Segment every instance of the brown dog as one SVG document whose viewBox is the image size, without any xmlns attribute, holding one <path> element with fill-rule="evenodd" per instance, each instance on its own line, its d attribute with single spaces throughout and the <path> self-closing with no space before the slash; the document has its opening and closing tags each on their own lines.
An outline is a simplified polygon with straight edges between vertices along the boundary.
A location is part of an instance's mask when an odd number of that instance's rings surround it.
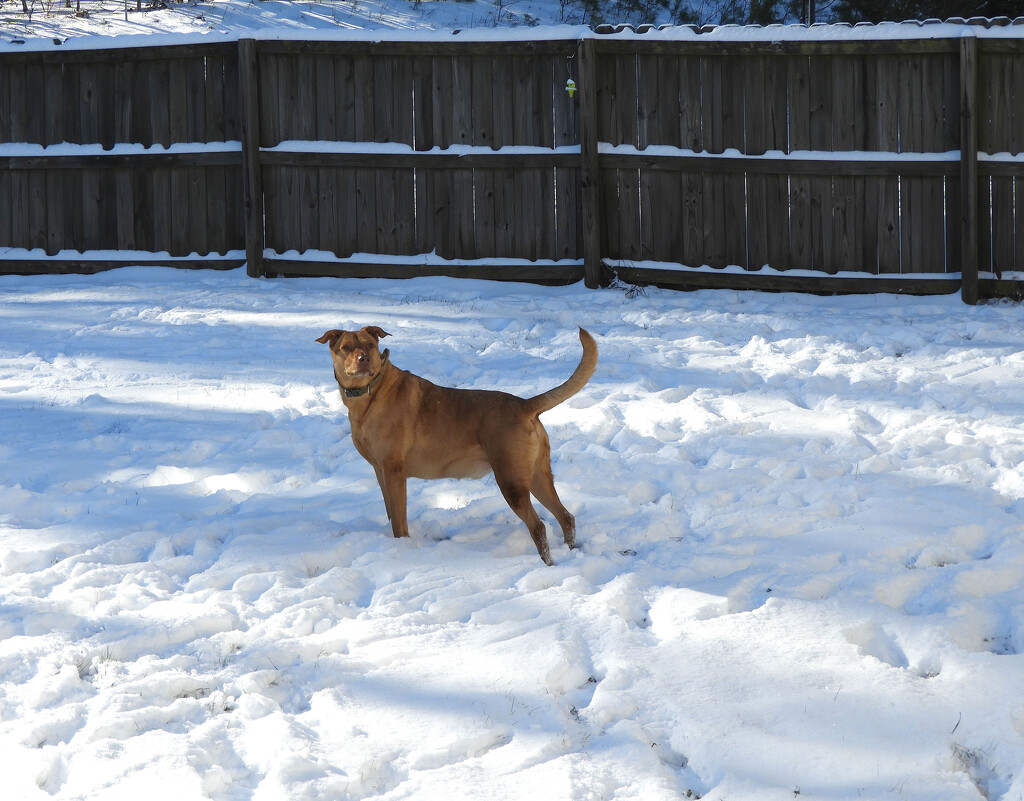
<svg viewBox="0 0 1024 801">
<path fill-rule="evenodd" d="M 537 416 L 575 395 L 588 382 L 597 364 L 597 346 L 589 333 L 580 328 L 583 358 L 569 379 L 560 386 L 529 399 L 495 391 L 467 390 L 441 387 L 393 365 L 378 348 L 379 339 L 390 335 L 379 327 L 370 326 L 357 331 L 330 330 L 315 341 L 329 344 L 336 378 L 349 416 L 354 444 L 362 456 L 374 467 L 395 537 L 408 537 L 406 478 L 480 478 L 493 471 L 502 494 L 514 512 L 526 524 L 544 563 L 552 564 L 544 526 L 530 500 L 531 492 L 554 516 L 562 528 L 565 545 L 575 547 L 575 520 L 558 499 L 551 472 L 549 439 Z"/>
</svg>

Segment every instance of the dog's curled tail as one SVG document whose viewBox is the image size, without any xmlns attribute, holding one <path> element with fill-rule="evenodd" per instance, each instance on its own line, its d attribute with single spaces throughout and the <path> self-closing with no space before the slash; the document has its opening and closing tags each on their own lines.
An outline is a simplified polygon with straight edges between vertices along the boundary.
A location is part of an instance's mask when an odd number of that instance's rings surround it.
<svg viewBox="0 0 1024 801">
<path fill-rule="evenodd" d="M 595 371 L 598 359 L 597 346 L 592 336 L 585 329 L 579 328 L 579 336 L 583 349 L 583 355 L 579 364 L 567 381 L 561 385 L 525 401 L 527 410 L 533 414 L 540 414 L 553 408 L 579 392 L 587 383 Z"/>
</svg>

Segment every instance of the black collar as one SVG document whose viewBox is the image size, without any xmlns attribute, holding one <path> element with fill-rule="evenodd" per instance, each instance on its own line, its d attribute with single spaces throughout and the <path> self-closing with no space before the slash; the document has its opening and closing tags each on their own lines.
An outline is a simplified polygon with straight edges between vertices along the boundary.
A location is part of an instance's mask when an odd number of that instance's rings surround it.
<svg viewBox="0 0 1024 801">
<path fill-rule="evenodd" d="M 382 365 L 377 373 L 366 386 L 359 388 L 347 388 L 342 385 L 335 371 L 335 376 L 342 394 L 348 398 L 358 398 L 370 394 L 377 388 L 381 381 L 388 365 L 389 354 L 389 350 L 385 349 L 382 354 Z"/>
</svg>

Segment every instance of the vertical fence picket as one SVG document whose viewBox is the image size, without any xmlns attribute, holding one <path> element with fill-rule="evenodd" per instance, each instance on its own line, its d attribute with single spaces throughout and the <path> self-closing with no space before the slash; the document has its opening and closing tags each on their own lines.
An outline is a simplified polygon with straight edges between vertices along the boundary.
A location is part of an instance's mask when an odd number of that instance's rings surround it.
<svg viewBox="0 0 1024 801">
<path fill-rule="evenodd" d="M 0 214 L 0 243 L 12 243 L 16 241 L 12 231 L 12 226 L 14 214 L 14 204 L 12 192 L 13 178 L 14 173 L 10 170 L 0 170 L 0 208 L 12 210 L 9 214 Z"/>
<path fill-rule="evenodd" d="M 594 44 L 591 39 L 583 39 L 576 50 L 579 66 L 580 160 L 580 218 L 583 262 L 586 287 L 596 288 L 603 283 L 603 273 L 601 261 L 602 245 L 602 217 L 599 162 L 599 120 L 597 106 L 601 88 L 598 82 L 598 74 Z"/>
<path fill-rule="evenodd" d="M 743 152 L 747 155 L 763 155 L 768 149 L 767 120 L 769 108 L 769 99 L 766 95 L 769 70 L 766 56 L 752 56 L 745 60 L 745 69 L 742 76 L 743 114 Z M 771 176 L 747 173 L 745 177 L 746 187 L 746 206 L 747 268 L 755 270 L 772 263 L 769 254 L 769 232 L 780 225 L 776 207 L 769 201 L 768 188 Z"/>
<path fill-rule="evenodd" d="M 241 106 L 240 127 L 243 157 L 242 172 L 244 236 L 248 276 L 257 277 L 264 275 L 263 254 L 266 231 L 265 224 L 262 165 L 260 158 L 260 134 L 261 110 L 259 106 L 260 74 L 255 42 L 251 39 L 243 38 L 238 43 L 238 94 Z"/>
<path fill-rule="evenodd" d="M 978 85 L 978 57 L 977 40 L 973 37 L 963 37 L 959 43 L 960 103 L 961 135 L 960 147 L 961 153 L 961 225 L 962 231 L 960 268 L 962 273 L 961 296 L 965 303 L 972 305 L 978 303 L 979 241 L 981 230 L 979 223 L 978 171 L 978 127 L 977 115 Z"/>
</svg>

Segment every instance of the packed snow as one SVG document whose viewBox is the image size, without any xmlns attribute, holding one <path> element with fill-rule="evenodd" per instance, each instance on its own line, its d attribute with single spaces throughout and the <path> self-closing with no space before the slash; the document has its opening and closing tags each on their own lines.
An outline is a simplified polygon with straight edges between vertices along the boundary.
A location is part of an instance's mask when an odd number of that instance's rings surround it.
<svg viewBox="0 0 1024 801">
<path fill-rule="evenodd" d="M 92 276 L 0 277 L 0 758 L 5 798 L 16 799 L 657 799 L 1019 799 L 1024 791 L 1024 351 L 1024 322 L 1017 304 L 963 305 L 958 297 L 849 297 L 535 286 L 466 280 L 250 279 L 245 272 L 128 268 Z M 372 468 L 356 453 L 326 347 L 313 342 L 325 329 L 384 326 L 394 363 L 438 383 L 534 395 L 564 381 L 581 357 L 577 326 L 593 331 L 601 353 L 597 373 L 581 394 L 546 414 L 557 487 L 578 522 L 578 550 L 566 550 L 545 512 L 555 565 L 547 568 L 492 481 L 409 481 L 411 539 L 393 539 Z"/>
</svg>

